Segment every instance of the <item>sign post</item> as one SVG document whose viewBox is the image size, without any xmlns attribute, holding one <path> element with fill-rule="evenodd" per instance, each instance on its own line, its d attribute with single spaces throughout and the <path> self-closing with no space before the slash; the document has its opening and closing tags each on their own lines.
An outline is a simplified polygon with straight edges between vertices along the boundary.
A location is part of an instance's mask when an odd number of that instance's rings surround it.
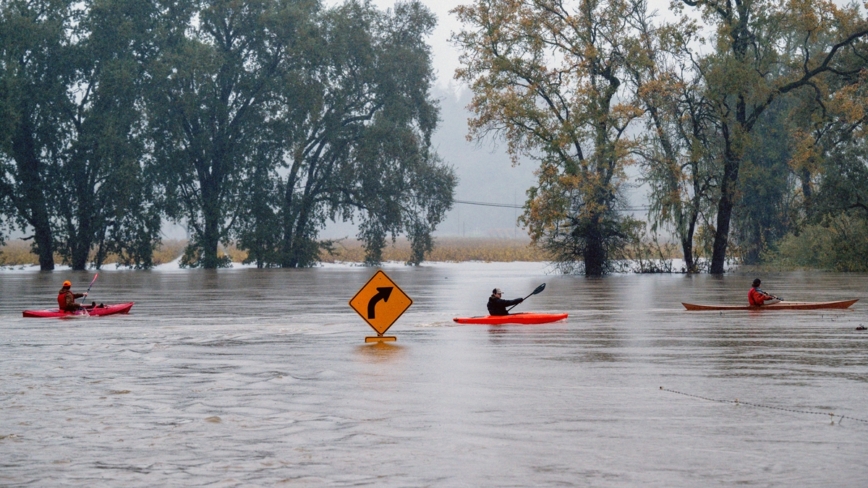
<svg viewBox="0 0 868 488">
<path fill-rule="evenodd" d="M 365 342 L 396 341 L 396 337 L 383 335 L 404 312 L 413 304 L 412 300 L 380 269 L 359 291 L 348 303 L 377 333 L 377 337 L 365 337 Z"/>
</svg>

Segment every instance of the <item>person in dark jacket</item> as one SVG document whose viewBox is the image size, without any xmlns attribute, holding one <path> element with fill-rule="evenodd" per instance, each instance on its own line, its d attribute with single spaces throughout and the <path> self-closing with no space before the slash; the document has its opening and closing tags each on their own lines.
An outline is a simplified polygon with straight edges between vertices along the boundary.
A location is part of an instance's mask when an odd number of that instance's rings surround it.
<svg viewBox="0 0 868 488">
<path fill-rule="evenodd" d="M 487 307 L 490 315 L 510 315 L 506 308 L 506 307 L 519 304 L 525 299 L 519 298 L 511 300 L 505 300 L 501 298 L 503 293 L 501 289 L 495 288 L 488 300 Z"/>
</svg>

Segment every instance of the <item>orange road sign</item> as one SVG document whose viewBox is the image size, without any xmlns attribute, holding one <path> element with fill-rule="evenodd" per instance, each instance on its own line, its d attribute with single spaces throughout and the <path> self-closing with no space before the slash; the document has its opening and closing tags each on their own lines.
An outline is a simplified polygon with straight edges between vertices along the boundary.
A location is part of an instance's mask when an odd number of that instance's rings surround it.
<svg viewBox="0 0 868 488">
<path fill-rule="evenodd" d="M 381 337 L 402 314 L 414 303 L 381 269 L 369 280 L 348 303 Z"/>
</svg>

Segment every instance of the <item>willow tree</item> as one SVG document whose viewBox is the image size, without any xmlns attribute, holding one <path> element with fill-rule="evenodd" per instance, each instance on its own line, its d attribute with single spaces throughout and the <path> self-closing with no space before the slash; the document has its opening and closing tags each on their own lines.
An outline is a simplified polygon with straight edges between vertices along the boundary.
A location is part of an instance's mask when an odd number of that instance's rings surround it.
<svg viewBox="0 0 868 488">
<path fill-rule="evenodd" d="M 247 223 L 239 234 L 241 245 L 260 266 L 303 267 L 318 262 L 320 251 L 331 244 L 317 236 L 328 220 L 359 220 L 359 237 L 365 245 L 367 264 L 379 264 L 388 239 L 404 233 L 410 240 L 414 251 L 410 264 L 418 264 L 433 244 L 431 234 L 451 206 L 456 179 L 453 171 L 441 162 L 431 147 L 431 136 L 438 122 L 438 107 L 429 95 L 433 76 L 430 50 L 424 40 L 436 24 L 433 15 L 418 2 L 397 3 L 393 10 L 383 12 L 368 3 L 351 1 L 319 12 L 313 19 L 317 26 L 305 48 L 303 66 L 286 72 L 277 94 L 280 108 L 275 120 L 283 156 L 281 165 L 257 174 L 257 178 L 268 176 L 254 191 L 259 201 L 247 209 Z"/>
<path fill-rule="evenodd" d="M 832 1 L 816 0 L 792 0 L 780 2 L 769 0 L 738 1 L 720 0 L 682 0 L 682 4 L 697 9 L 711 32 L 712 51 L 697 62 L 697 70 L 701 74 L 707 97 L 712 100 L 716 122 L 720 127 L 720 143 L 723 158 L 720 173 L 720 189 L 710 272 L 716 274 L 724 273 L 733 210 L 739 197 L 739 172 L 744 162 L 749 159 L 757 139 L 755 132 L 765 111 L 783 96 L 800 91 L 814 92 L 821 99 L 827 96 L 828 84 L 821 79 L 825 76 L 852 73 L 853 66 L 841 66 L 842 55 L 851 51 L 868 36 L 868 23 L 857 5 L 838 7 Z"/>
<path fill-rule="evenodd" d="M 148 4 L 118 0 L 86 1 L 37 0 L 3 2 L 0 8 L 0 42 L 2 49 L 2 79 L 3 131 L 0 184 L 12 204 L 19 227 L 33 230 L 34 248 L 42 270 L 53 269 L 55 251 L 74 269 L 84 269 L 96 250 L 95 266 L 99 267 L 109 251 L 120 255 L 124 264 L 149 267 L 151 252 L 159 239 L 160 213 L 140 163 L 145 147 L 140 93 L 144 60 L 150 50 L 149 20 L 152 14 Z"/>
<path fill-rule="evenodd" d="M 643 173 L 641 180 L 649 190 L 649 213 L 652 231 L 656 231 L 660 226 L 669 227 L 680 242 L 686 272 L 698 272 L 700 267 L 695 246 L 695 239 L 699 226 L 703 225 L 713 213 L 710 208 L 717 188 L 716 168 L 720 153 L 716 143 L 717 131 L 709 101 L 705 96 L 701 77 L 695 72 L 691 53 L 685 48 L 695 35 L 696 25 L 689 22 L 674 24 L 653 25 L 650 17 L 640 13 L 635 16 L 634 24 L 640 33 L 639 40 L 642 47 L 640 61 L 629 67 L 638 98 L 645 111 L 645 130 L 635 151 L 641 157 Z"/>
<path fill-rule="evenodd" d="M 627 67 L 635 61 L 641 46 L 635 42 L 630 16 L 646 8 L 643 1 L 607 0 L 529 0 L 481 0 L 453 11 L 464 24 L 464 29 L 453 38 L 463 51 L 456 77 L 468 83 L 474 93 L 470 108 L 475 116 L 470 121 L 470 137 L 480 139 L 491 134 L 504 137 L 514 162 L 521 154 L 539 160 L 538 184 L 529 190 L 522 221 L 528 226 L 532 239 L 553 253 L 562 268 L 570 269 L 581 259 L 585 275 L 600 275 L 607 271 L 611 257 L 625 242 L 631 222 L 618 215 L 619 195 L 625 167 L 631 163 L 632 140 L 626 135 L 627 126 L 643 113 L 627 86 Z"/>
<path fill-rule="evenodd" d="M 33 239 L 32 250 L 37 254 L 41 270 L 53 270 L 55 245 L 52 229 L 52 203 L 48 194 L 51 182 L 47 172 L 62 150 L 63 136 L 56 126 L 68 101 L 66 97 L 67 89 L 74 74 L 74 65 L 64 55 L 70 51 L 67 40 L 75 14 L 70 1 L 49 0 L 42 2 L 10 1 L 0 4 L 1 59 L 0 102 L 2 109 L 0 140 L 2 147 L 0 188 L 14 214 L 19 227 L 32 229 L 33 234 L 26 239 Z"/>
<path fill-rule="evenodd" d="M 275 137 L 272 128 L 276 110 L 277 86 L 299 58 L 297 45 L 305 43 L 309 22 L 318 6 L 314 1 L 262 0 L 242 2 L 234 0 L 196 0 L 163 9 L 162 22 L 165 27 L 159 57 L 149 65 L 149 75 L 153 82 L 149 89 L 149 118 L 155 143 L 155 165 L 167 190 L 172 217 L 186 224 L 191 231 L 191 240 L 182 260 L 183 265 L 213 268 L 228 265 L 228 258 L 217 253 L 220 243 L 229 244 L 239 219 L 250 205 L 247 182 L 255 173 L 264 151 L 269 152 L 273 164 L 277 164 L 279 154 L 269 150 Z"/>
</svg>

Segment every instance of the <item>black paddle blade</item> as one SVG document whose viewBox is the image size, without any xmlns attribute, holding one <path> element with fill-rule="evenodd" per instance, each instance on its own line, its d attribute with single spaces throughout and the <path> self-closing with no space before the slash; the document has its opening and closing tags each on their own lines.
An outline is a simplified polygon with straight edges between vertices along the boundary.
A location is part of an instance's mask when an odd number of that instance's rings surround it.
<svg viewBox="0 0 868 488">
<path fill-rule="evenodd" d="M 535 295 L 540 293 L 545 289 L 546 285 L 545 283 L 544 283 L 539 286 L 533 291 L 532 295 Z"/>
</svg>

